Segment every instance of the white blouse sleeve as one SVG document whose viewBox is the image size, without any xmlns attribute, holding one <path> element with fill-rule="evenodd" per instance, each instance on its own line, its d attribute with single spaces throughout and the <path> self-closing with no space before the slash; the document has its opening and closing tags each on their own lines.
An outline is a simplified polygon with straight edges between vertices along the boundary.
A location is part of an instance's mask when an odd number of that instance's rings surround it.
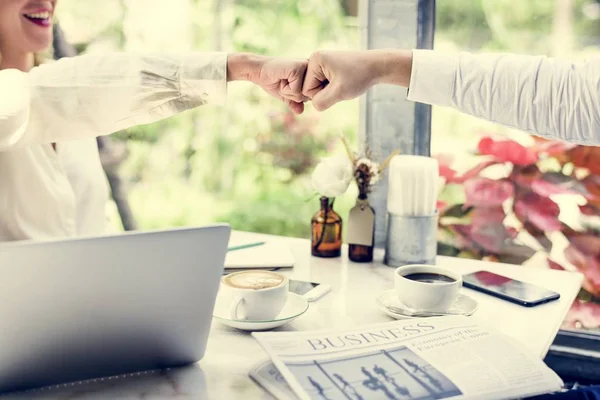
<svg viewBox="0 0 600 400">
<path fill-rule="evenodd" d="M 150 123 L 207 103 L 223 103 L 226 97 L 227 53 L 194 53 L 182 55 L 135 55 L 122 53 L 107 55 L 66 58 L 54 63 L 40 66 L 27 73 L 14 70 L 0 70 L 0 151 L 28 144 L 58 142 L 64 140 L 105 135 L 137 125 Z"/>
<path fill-rule="evenodd" d="M 440 54 L 430 50 L 414 50 L 413 55 L 413 65 L 408 97 L 411 100 L 433 105 L 450 106 L 469 114 L 526 131 L 530 133 L 552 139 L 559 139 L 585 145 L 600 145 L 600 58 L 595 58 L 580 64 L 539 56 L 488 54 L 475 55 L 466 53 L 451 55 Z"/>
</svg>

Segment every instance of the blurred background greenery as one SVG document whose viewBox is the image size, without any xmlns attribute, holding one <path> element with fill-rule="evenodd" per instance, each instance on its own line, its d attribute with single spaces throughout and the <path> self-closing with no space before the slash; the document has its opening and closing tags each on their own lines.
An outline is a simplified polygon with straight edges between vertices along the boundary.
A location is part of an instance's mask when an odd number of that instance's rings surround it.
<svg viewBox="0 0 600 400">
<path fill-rule="evenodd" d="M 310 172 L 321 156 L 342 151 L 338 137 L 343 132 L 357 148 L 358 101 L 345 102 L 320 115 L 308 104 L 306 114 L 295 117 L 281 104 L 250 84 L 229 85 L 228 103 L 225 107 L 207 106 L 152 125 L 143 126 L 111 136 L 112 148 L 121 152 L 115 163 L 134 227 L 144 229 L 203 224 L 219 221 L 229 222 L 236 229 L 293 236 L 308 237 L 310 218 L 319 205 L 310 187 Z M 60 0 L 57 18 L 68 40 L 84 53 L 100 53 L 110 51 L 249 51 L 269 55 L 307 57 L 316 49 L 358 49 L 360 41 L 357 19 L 358 0 L 141 0 L 105 0 L 95 7 L 77 0 Z M 578 58 L 597 51 L 600 38 L 600 6 L 597 0 L 453 0 L 437 2 L 437 28 L 434 45 L 441 50 L 482 50 L 554 55 Z M 445 109 L 433 108 L 433 154 L 442 152 L 456 155 L 453 167 L 460 172 L 476 162 L 469 155 L 482 134 L 492 132 L 524 142 L 531 140 L 527 135 Z M 336 209 L 344 218 L 357 195 L 353 188 L 336 202 Z M 111 202 L 108 212 L 114 230 L 124 229 L 118 212 L 126 212 L 120 203 Z"/>
<path fill-rule="evenodd" d="M 294 236 L 308 236 L 311 217 L 318 204 L 310 186 L 310 172 L 321 156 L 341 150 L 338 137 L 341 133 L 355 140 L 358 123 L 358 101 L 343 103 L 327 114 L 318 114 L 310 105 L 301 117 L 294 116 L 282 104 L 251 84 L 229 84 L 227 106 L 207 106 L 155 124 L 139 127 L 110 136 L 113 147 L 125 151 L 118 169 L 136 228 L 144 229 L 203 224 L 219 221 L 229 222 L 236 229 Z M 317 48 L 357 49 L 359 41 L 356 17 L 337 0 L 237 0 L 105 0 L 100 13 L 76 0 L 63 0 L 59 3 L 58 21 L 68 41 L 85 53 L 113 51 L 247 51 L 262 54 L 308 58 Z M 111 224 L 116 231 L 123 228 L 115 202 L 108 205 Z M 354 200 L 350 196 L 337 202 L 337 208 L 343 213 Z"/>
</svg>

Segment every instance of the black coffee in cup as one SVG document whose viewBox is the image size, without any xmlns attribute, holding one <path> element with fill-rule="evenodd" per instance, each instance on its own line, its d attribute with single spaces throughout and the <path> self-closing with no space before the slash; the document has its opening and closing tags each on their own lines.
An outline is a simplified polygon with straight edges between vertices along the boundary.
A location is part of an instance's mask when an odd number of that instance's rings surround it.
<svg viewBox="0 0 600 400">
<path fill-rule="evenodd" d="M 435 273 L 412 273 L 410 274 L 404 275 L 404 278 L 411 280 L 416 281 L 427 283 L 439 283 L 450 282 L 454 282 L 456 280 L 446 275 Z"/>
</svg>

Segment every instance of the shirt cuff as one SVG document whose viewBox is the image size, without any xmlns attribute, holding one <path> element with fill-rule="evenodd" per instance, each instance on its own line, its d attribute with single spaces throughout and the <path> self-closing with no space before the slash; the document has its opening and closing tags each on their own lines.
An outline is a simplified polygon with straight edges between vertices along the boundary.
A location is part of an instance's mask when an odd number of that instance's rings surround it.
<svg viewBox="0 0 600 400">
<path fill-rule="evenodd" d="M 432 50 L 413 50 L 413 59 L 411 76 L 407 99 L 413 101 L 432 105 L 447 106 L 451 106 L 454 91 L 455 79 L 458 68 L 458 55 L 445 55 Z"/>
<path fill-rule="evenodd" d="M 195 53 L 184 56 L 181 63 L 180 86 L 180 91 L 183 96 L 193 100 L 202 104 L 224 104 L 227 97 L 227 82 L 226 78 L 227 68 L 227 53 Z"/>
<path fill-rule="evenodd" d="M 27 128 L 30 115 L 30 100 L 31 96 L 28 75 L 15 69 L 5 69 L 0 72 L 0 86 L 3 96 L 0 97 L 0 151 L 5 150 L 18 143 L 24 136 Z"/>
</svg>

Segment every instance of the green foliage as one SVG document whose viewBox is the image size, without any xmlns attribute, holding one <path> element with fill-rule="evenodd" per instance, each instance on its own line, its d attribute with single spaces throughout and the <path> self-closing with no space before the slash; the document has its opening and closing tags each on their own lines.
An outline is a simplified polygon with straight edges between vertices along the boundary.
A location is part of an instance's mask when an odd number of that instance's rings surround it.
<svg viewBox="0 0 600 400">
<path fill-rule="evenodd" d="M 306 201 L 313 195 L 308 177 L 321 156 L 340 150 L 338 136 L 342 131 L 354 143 L 358 124 L 358 102 L 340 104 L 325 114 L 318 114 L 308 104 L 306 113 L 299 117 L 293 115 L 278 101 L 251 84 L 235 83 L 228 86 L 228 99 L 225 107 L 206 106 L 153 124 L 140 126 L 112 135 L 111 139 L 125 143 L 129 154 L 119 170 L 128 185 L 131 207 L 141 229 L 204 224 L 226 220 L 236 229 L 294 236 L 308 236 L 311 217 L 318 207 L 317 201 Z M 154 51 L 195 50 L 245 51 L 268 55 L 306 58 L 318 48 L 358 48 L 358 30 L 348 26 L 339 0 L 235 0 L 184 0 L 169 4 L 155 4 L 149 11 L 144 4 L 125 0 L 107 0 L 103 6 L 108 12 L 96 17 L 74 0 L 63 0 L 58 17 L 69 39 L 88 52 L 118 50 Z M 338 201 L 337 209 L 346 215 L 354 199 Z M 116 229 L 120 229 L 116 212 L 113 206 L 111 220 Z M 157 35 L 151 26 L 160 26 L 162 33 Z M 188 14 L 189 21 L 173 17 Z"/>
<path fill-rule="evenodd" d="M 305 237 L 310 236 L 310 228 L 308 223 L 315 209 L 315 203 L 307 201 L 309 193 L 305 190 L 297 190 L 297 187 L 291 187 L 285 184 L 272 184 L 261 188 L 260 192 L 247 196 L 241 201 L 231 204 L 225 212 L 218 216 L 216 220 L 230 223 L 234 229 L 249 231 L 266 232 L 273 234 L 288 236 Z"/>
<path fill-rule="evenodd" d="M 305 202 L 312 194 L 308 178 L 312 168 L 321 156 L 342 150 L 335 139 L 342 131 L 357 148 L 358 106 L 356 101 L 339 104 L 326 113 L 318 114 L 308 104 L 306 114 L 297 118 L 291 116 L 283 105 L 252 85 L 233 84 L 228 87 L 228 102 L 225 108 L 208 106 L 153 124 L 114 134 L 111 139 L 127 143 L 128 157 L 120 171 L 128 183 L 131 206 L 141 229 L 207 223 L 214 221 L 229 221 L 238 229 L 306 237 L 311 214 L 319 207 L 316 201 Z M 348 23 L 339 0 L 183 0 L 176 2 L 153 3 L 153 8 L 182 8 L 181 14 L 150 12 L 144 2 L 124 0 L 105 0 L 100 13 L 76 0 L 61 0 L 59 8 L 59 18 L 69 40 L 88 52 L 117 50 L 176 51 L 250 51 L 262 54 L 307 57 L 316 49 L 358 49 L 358 29 Z M 437 2 L 436 46 L 455 49 L 498 50 L 551 54 L 555 0 L 445 0 Z M 441 137 L 468 135 L 482 125 L 446 110 L 434 110 L 434 141 Z M 587 16 L 583 8 L 594 0 L 574 0 L 573 16 L 574 48 L 583 47 L 600 32 L 600 24 Z M 355 200 L 350 192 L 336 202 L 336 209 L 344 218 Z M 445 202 L 460 202 L 462 194 L 457 188 L 447 187 L 442 195 Z M 187 20 L 172 16 L 187 15 Z M 113 210 L 112 221 L 118 219 Z"/>
<path fill-rule="evenodd" d="M 306 56 L 299 51 L 307 49 L 311 51 L 318 47 L 331 43 L 338 44 L 345 44 L 342 7 L 338 0 L 306 0 L 302 1 L 242 0 L 237 2 L 235 13 L 235 21 L 231 35 L 234 48 L 239 51 L 249 51 L 261 54 L 274 54 Z"/>
<path fill-rule="evenodd" d="M 556 15 L 565 14 L 563 10 L 557 11 L 558 0 L 529 0 L 525 1 L 503 0 L 452 0 L 452 1 L 437 1 L 436 28 L 436 37 L 451 41 L 460 49 L 481 49 L 522 53 L 553 54 L 555 44 L 552 36 Z M 575 35 L 574 49 L 589 46 L 594 37 L 600 36 L 600 23 L 585 11 L 594 6 L 595 0 L 575 0 L 565 3 L 572 4 L 572 30 L 565 35 Z"/>
</svg>

